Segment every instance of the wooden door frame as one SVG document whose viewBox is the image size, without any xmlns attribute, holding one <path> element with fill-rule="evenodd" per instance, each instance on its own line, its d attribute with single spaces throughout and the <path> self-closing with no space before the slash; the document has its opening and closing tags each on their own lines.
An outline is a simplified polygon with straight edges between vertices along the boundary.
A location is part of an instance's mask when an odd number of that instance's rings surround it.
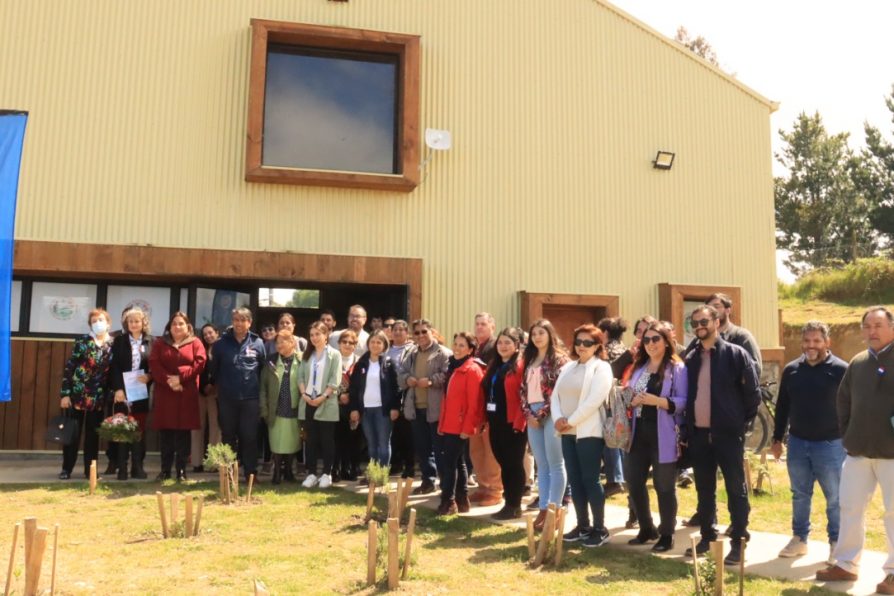
<svg viewBox="0 0 894 596">
<path fill-rule="evenodd" d="M 521 314 L 520 318 L 523 329 L 528 330 L 533 322 L 543 317 L 544 305 L 579 307 L 604 308 L 608 317 L 614 317 L 619 315 L 619 296 L 611 295 L 576 294 L 554 293 L 535 293 L 524 291 L 520 291 Z"/>
</svg>

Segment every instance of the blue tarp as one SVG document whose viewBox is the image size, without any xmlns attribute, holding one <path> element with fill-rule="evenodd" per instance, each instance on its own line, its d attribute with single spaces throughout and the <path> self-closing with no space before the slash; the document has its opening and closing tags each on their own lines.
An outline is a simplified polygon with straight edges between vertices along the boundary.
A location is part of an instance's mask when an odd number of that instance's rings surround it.
<svg viewBox="0 0 894 596">
<path fill-rule="evenodd" d="M 0 111 L 0 402 L 11 401 L 11 363 L 10 359 L 11 303 L 15 216 L 18 180 L 27 114 L 19 112 Z"/>
</svg>

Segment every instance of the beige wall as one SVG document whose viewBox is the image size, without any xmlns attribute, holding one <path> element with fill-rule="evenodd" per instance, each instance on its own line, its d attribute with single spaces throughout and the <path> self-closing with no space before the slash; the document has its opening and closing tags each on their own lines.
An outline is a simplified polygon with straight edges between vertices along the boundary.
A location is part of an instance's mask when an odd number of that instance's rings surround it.
<svg viewBox="0 0 894 596">
<path fill-rule="evenodd" d="M 346 3 L 317 0 L 155 0 L 151 2 L 29 0 L 0 2 L 0 107 L 30 111 L 20 188 L 16 235 L 18 239 L 415 257 L 424 258 L 423 311 L 447 332 L 470 326 L 476 310 L 492 310 L 501 324 L 518 320 L 517 290 L 620 295 L 622 312 L 631 317 L 658 310 L 657 282 L 743 286 L 743 321 L 766 347 L 777 343 L 769 103 L 597 0 L 352 0 Z M 411 194 L 255 184 L 243 182 L 249 22 L 254 17 L 421 34 L 421 126 L 451 129 L 454 149 L 434 156 L 419 187 Z M 672 172 L 652 170 L 651 161 L 659 148 L 677 152 Z"/>
</svg>

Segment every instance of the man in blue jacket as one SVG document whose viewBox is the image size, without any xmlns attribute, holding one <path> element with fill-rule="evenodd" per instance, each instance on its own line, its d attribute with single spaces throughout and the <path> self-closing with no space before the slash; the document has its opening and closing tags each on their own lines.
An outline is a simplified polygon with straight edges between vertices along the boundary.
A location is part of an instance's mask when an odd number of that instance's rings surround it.
<svg viewBox="0 0 894 596">
<path fill-rule="evenodd" d="M 732 527 L 731 551 L 724 561 L 729 565 L 740 564 L 742 540 L 748 540 L 747 526 L 750 509 L 744 475 L 744 436 L 747 423 L 755 417 L 760 401 L 759 381 L 754 361 L 744 349 L 720 338 L 718 311 L 709 305 L 701 305 L 691 313 L 691 325 L 699 343 L 686 359 L 689 385 L 686 415 L 689 430 L 688 443 L 693 464 L 698 503 L 698 514 L 701 521 L 701 539 L 696 548 L 698 553 L 708 552 L 711 542 L 717 539 L 717 530 L 713 522 L 716 505 L 716 474 L 719 466 L 724 478 Z"/>
<path fill-rule="evenodd" d="M 211 348 L 210 373 L 218 392 L 220 429 L 223 441 L 239 454 L 245 478 L 254 473 L 257 482 L 257 459 L 258 453 L 257 434 L 259 415 L 260 375 L 266 356 L 264 344 L 257 334 L 251 333 L 252 313 L 249 308 L 239 307 L 232 312 L 232 328 L 222 336 Z"/>
</svg>

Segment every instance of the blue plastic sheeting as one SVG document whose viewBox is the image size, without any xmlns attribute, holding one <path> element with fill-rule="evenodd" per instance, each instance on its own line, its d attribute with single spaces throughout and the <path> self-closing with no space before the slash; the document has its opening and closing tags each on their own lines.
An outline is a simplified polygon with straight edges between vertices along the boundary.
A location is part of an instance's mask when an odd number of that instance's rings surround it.
<svg viewBox="0 0 894 596">
<path fill-rule="evenodd" d="M 25 113 L 0 111 L 0 402 L 11 402 L 11 368 L 10 351 L 12 272 L 13 262 L 15 215 L 19 172 L 27 117 Z"/>
</svg>

